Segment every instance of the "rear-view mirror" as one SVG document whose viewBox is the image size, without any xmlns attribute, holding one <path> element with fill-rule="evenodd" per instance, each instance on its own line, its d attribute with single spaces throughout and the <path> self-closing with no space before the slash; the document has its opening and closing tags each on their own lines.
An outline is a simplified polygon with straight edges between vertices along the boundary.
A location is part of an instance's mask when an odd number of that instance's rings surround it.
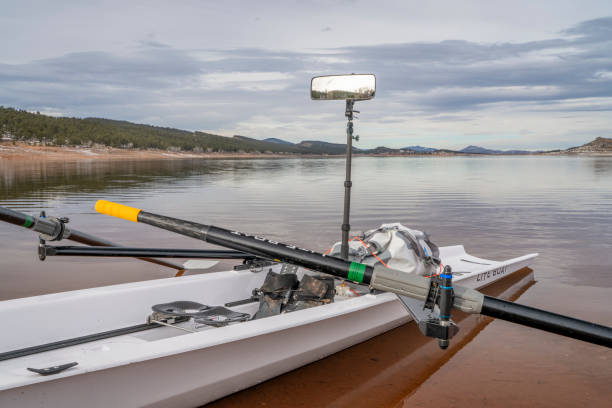
<svg viewBox="0 0 612 408">
<path fill-rule="evenodd" d="M 349 74 L 345 75 L 340 75 L 320 76 L 312 78 L 311 85 L 311 99 L 316 100 L 367 100 L 374 97 L 376 88 L 376 77 L 372 74 Z"/>
</svg>

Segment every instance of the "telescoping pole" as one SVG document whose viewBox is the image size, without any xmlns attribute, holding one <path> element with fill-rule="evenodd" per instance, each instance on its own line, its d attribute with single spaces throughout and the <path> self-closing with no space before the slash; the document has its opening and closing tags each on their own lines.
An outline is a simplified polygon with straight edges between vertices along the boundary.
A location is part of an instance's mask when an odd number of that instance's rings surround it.
<svg viewBox="0 0 612 408">
<path fill-rule="evenodd" d="M 150 213 L 134 208 L 101 200 L 96 203 L 96 211 L 101 213 L 135 222 L 143 223 L 233 249 L 260 254 L 272 259 L 293 264 L 370 286 L 371 288 L 390 292 L 424 301 L 429 293 L 430 279 L 379 265 L 374 267 L 320 254 L 310 250 L 239 232 Z M 497 299 L 486 296 L 475 290 L 460 286 L 454 286 L 453 308 L 469 313 L 479 313 L 573 338 L 612 348 L 612 328 L 533 308 L 506 302 L 518 307 L 506 308 Z"/>
<path fill-rule="evenodd" d="M 347 136 L 346 155 L 346 173 L 344 185 L 345 189 L 344 197 L 343 220 L 341 228 L 342 232 L 341 241 L 341 258 L 348 260 L 348 240 L 350 232 L 350 200 L 352 183 L 351 178 L 353 127 L 353 111 L 354 101 L 349 98 L 346 102 L 346 108 L 345 115 L 347 118 L 347 128 L 346 132 Z"/>
</svg>

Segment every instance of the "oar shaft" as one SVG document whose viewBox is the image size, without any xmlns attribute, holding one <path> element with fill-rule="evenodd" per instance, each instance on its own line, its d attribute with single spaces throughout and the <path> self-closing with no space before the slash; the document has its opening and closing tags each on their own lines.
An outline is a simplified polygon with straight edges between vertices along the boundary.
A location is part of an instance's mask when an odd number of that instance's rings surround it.
<svg viewBox="0 0 612 408">
<path fill-rule="evenodd" d="M 70 230 L 70 236 L 66 239 L 76 242 L 84 244 L 90 246 L 115 247 L 119 246 L 116 243 L 100 238 L 94 236 L 77 230 Z M 181 265 L 176 264 L 168 261 L 152 258 L 144 256 L 145 257 L 135 257 L 138 259 L 147 262 L 174 269 L 182 272 L 185 268 Z"/>
<path fill-rule="evenodd" d="M 586 321 L 565 316 L 519 304 L 487 296 L 484 297 L 481 314 L 561 335 L 596 344 L 608 347 L 612 347 L 612 328 L 600 325 Z"/>
<path fill-rule="evenodd" d="M 69 235 L 64 229 L 60 222 L 53 219 L 49 219 L 37 217 L 15 211 L 4 207 L 0 207 L 0 220 L 29 229 L 31 229 L 39 233 L 50 236 L 55 236 L 61 234 Z"/>
<path fill-rule="evenodd" d="M 0 220 L 4 221 L 8 223 L 29 228 L 33 225 L 33 217 L 28 217 L 26 214 L 20 213 L 4 207 L 0 207 Z"/>
<path fill-rule="evenodd" d="M 116 246 L 116 244 L 111 241 L 106 240 L 77 230 L 71 230 L 70 235 L 67 239 L 76 242 L 91 246 Z"/>
<path fill-rule="evenodd" d="M 371 280 L 373 269 L 372 267 L 345 261 L 337 258 L 324 256 L 316 252 L 277 242 L 263 238 L 221 228 L 177 219 L 141 211 L 136 216 L 137 221 L 215 244 L 238 250 L 243 250 L 260 256 L 294 264 L 347 279 L 369 284 Z"/>
</svg>

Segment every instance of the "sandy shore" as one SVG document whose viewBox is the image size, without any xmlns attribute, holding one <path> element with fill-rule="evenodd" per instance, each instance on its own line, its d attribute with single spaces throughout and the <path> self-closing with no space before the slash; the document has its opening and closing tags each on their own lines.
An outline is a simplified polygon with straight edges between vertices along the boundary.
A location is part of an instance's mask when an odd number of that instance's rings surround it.
<svg viewBox="0 0 612 408">
<path fill-rule="evenodd" d="M 218 153 L 171 152 L 163 150 L 152 149 L 148 150 L 126 149 L 108 147 L 92 148 L 45 146 L 30 145 L 25 143 L 0 142 L 0 160 L 7 160 L 24 161 L 35 160 L 58 161 L 99 160 L 140 160 L 200 158 L 211 159 L 243 159 L 266 158 L 291 158 L 295 157 L 306 158 L 343 158 L 344 155 L 293 154 L 287 153 L 282 154 L 274 153 L 238 153 L 234 152 Z M 366 154 L 354 153 L 353 157 L 364 156 L 377 156 L 388 157 L 403 156 L 431 156 L 431 154 L 421 154 L 417 153 L 405 154 L 390 153 L 380 154 Z M 437 152 L 434 156 L 455 156 L 446 152 Z"/>
<path fill-rule="evenodd" d="M 160 150 L 143 150 L 112 148 L 108 147 L 98 148 L 60 147 L 54 146 L 38 146 L 21 143 L 14 144 L 10 143 L 0 143 L 0 160 L 17 160 L 21 161 L 32 160 L 64 161 L 85 160 L 133 160 L 172 159 L 203 158 L 219 159 L 236 158 L 285 158 L 295 156 L 288 154 L 266 154 L 244 153 L 204 153 L 182 152 L 171 152 Z"/>
</svg>

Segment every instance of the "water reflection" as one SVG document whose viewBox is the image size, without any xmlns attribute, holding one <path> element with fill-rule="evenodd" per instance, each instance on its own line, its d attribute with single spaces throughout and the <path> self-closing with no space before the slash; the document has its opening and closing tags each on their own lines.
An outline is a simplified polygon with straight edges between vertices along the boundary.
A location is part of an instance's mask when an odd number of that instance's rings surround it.
<svg viewBox="0 0 612 408">
<path fill-rule="evenodd" d="M 594 174 L 598 176 L 612 176 L 612 160 L 608 157 L 595 157 L 590 161 Z"/>
<path fill-rule="evenodd" d="M 385 158 L 357 157 L 354 163 L 354 180 L 351 223 L 355 230 L 366 230 L 385 222 L 396 221 L 427 231 L 442 245 L 462 242 L 473 252 L 483 256 L 502 258 L 529 252 L 554 252 L 554 257 L 543 256 L 541 262 L 559 263 L 554 275 L 540 272 L 540 278 L 565 277 L 583 282 L 584 273 L 579 265 L 589 264 L 601 269 L 612 262 L 609 251 L 601 252 L 612 240 L 612 157 L 515 157 Z M 136 239 L 132 231 L 138 231 L 141 243 L 159 247 L 158 236 L 170 244 L 185 241 L 160 232 L 142 233 L 153 229 L 131 226 L 94 214 L 93 205 L 97 199 L 105 198 L 166 214 L 244 230 L 322 250 L 338 239 L 343 197 L 344 163 L 342 159 L 192 160 L 45 162 L 0 161 L 0 204 L 26 211 L 36 212 L 41 209 L 73 218 L 81 229 L 94 228 L 114 240 Z M 4 227 L 0 227 L 0 236 L 15 236 Z M 35 270 L 37 265 L 28 263 L 27 268 Z"/>
<path fill-rule="evenodd" d="M 203 180 L 222 172 L 231 172 L 235 170 L 230 166 L 212 161 L 205 166 L 191 160 L 174 161 L 170 160 L 143 161 L 120 161 L 116 162 L 92 161 L 70 162 L 22 162 L 0 161 L 0 198 L 4 201 L 9 201 L 13 199 L 24 198 L 34 195 L 42 201 L 45 197 L 54 195 L 69 196 L 76 194 L 101 193 L 105 191 L 135 189 L 145 192 L 153 192 L 155 188 L 153 183 L 163 184 L 166 180 L 182 180 L 192 177 L 199 177 Z"/>
</svg>

